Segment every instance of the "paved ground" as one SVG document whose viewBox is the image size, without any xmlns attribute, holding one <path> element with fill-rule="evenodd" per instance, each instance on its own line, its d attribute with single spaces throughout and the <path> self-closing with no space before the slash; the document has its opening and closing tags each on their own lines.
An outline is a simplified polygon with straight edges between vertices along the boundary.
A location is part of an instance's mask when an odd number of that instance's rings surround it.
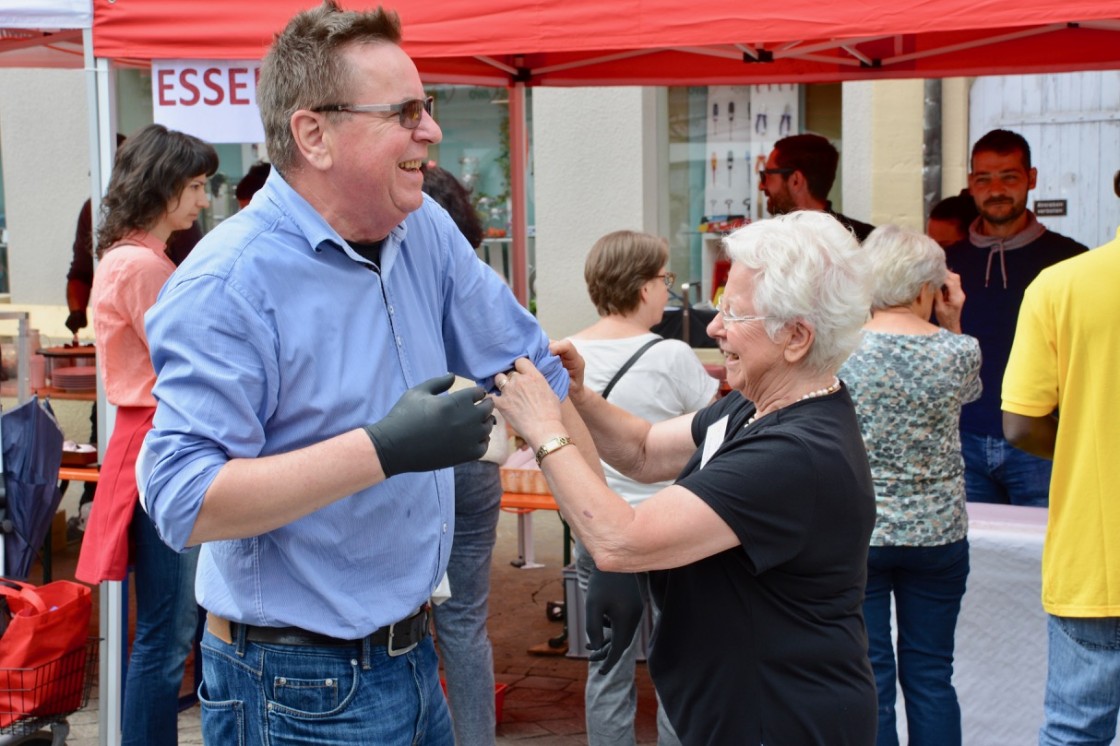
<svg viewBox="0 0 1120 746">
<path fill-rule="evenodd" d="M 526 570 L 512 567 L 509 562 L 517 558 L 517 516 L 502 514 L 492 570 L 492 591 L 489 627 L 494 646 L 496 681 L 510 685 L 504 697 L 503 716 L 497 732 L 497 744 L 530 744 L 544 746 L 565 746 L 586 743 L 583 715 L 583 689 L 587 672 L 586 661 L 559 656 L 530 655 L 527 650 L 561 634 L 563 626 L 546 618 L 547 603 L 564 598 L 561 570 L 563 533 L 557 513 L 537 512 L 534 517 L 536 559 L 546 567 Z M 638 744 L 656 744 L 655 708 L 653 692 L 644 664 L 639 667 L 639 712 L 637 728 Z M 71 717 L 72 734 L 67 743 L 76 746 L 98 745 L 97 692 L 95 687 L 89 706 Z M 183 746 L 202 745 L 197 704 L 180 715 L 179 743 Z M 70 577 L 77 552 L 74 546 L 56 552 L 55 578 Z"/>
</svg>

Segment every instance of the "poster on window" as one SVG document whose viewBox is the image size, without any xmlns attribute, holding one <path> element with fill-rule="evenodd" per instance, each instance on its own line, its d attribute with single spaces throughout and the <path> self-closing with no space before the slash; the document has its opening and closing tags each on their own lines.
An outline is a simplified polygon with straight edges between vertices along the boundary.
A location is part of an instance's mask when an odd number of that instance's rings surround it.
<svg viewBox="0 0 1120 746">
<path fill-rule="evenodd" d="M 744 220 L 755 220 L 765 217 L 765 199 L 759 200 L 759 172 L 765 167 L 766 159 L 775 142 L 783 137 L 801 132 L 799 88 L 792 84 L 765 84 L 750 86 L 712 86 L 708 88 L 707 105 L 705 191 L 704 213 L 706 223 L 729 227 Z"/>
</svg>

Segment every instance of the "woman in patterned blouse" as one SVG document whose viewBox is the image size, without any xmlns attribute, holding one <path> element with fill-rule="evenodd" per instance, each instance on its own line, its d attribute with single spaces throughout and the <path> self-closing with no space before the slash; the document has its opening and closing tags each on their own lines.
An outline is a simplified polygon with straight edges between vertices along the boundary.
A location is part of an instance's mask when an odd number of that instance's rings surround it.
<svg viewBox="0 0 1120 746">
<path fill-rule="evenodd" d="M 951 682 L 955 628 L 969 569 L 964 483 L 957 422 L 962 405 L 980 396 L 978 340 L 960 333 L 960 316 L 964 298 L 958 275 L 947 271 L 943 250 L 931 238 L 890 224 L 876 229 L 863 244 L 872 268 L 872 318 L 865 326 L 861 345 L 840 370 L 840 377 L 852 391 L 876 489 L 877 515 L 869 553 L 864 612 L 868 629 L 869 653 L 877 682 L 879 723 L 878 744 L 897 745 L 895 706 L 896 663 L 891 631 L 891 596 L 893 592 L 898 623 L 897 675 L 904 694 L 910 743 L 961 744 L 960 708 Z M 940 327 L 928 321 L 935 313 Z"/>
</svg>

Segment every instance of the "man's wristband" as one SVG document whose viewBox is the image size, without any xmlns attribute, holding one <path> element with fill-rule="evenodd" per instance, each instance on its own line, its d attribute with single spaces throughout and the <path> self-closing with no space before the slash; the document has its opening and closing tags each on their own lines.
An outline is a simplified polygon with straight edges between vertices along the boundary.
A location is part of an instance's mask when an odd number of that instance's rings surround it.
<svg viewBox="0 0 1120 746">
<path fill-rule="evenodd" d="M 547 441 L 537 449 L 535 455 L 536 463 L 540 466 L 544 458 L 548 455 L 568 445 L 572 444 L 572 440 L 566 436 L 557 436 Z"/>
</svg>

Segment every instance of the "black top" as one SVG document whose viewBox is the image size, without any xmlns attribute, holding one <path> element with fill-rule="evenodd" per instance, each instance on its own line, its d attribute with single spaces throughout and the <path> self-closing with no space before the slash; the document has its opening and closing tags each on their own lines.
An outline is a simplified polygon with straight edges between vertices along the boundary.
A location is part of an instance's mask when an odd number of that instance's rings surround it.
<svg viewBox="0 0 1120 746">
<path fill-rule="evenodd" d="M 826 212 L 834 217 L 843 225 L 855 234 L 861 244 L 865 240 L 875 228 L 875 226 L 854 219 L 832 210 L 831 205 L 831 201 L 829 201 L 826 208 Z"/>
<path fill-rule="evenodd" d="M 875 684 L 867 655 L 867 640 L 862 611 L 869 540 L 875 519 L 875 501 L 870 471 L 854 408 L 846 388 L 832 395 L 795 403 L 745 426 L 755 406 L 735 392 L 696 414 L 692 437 L 701 447 L 710 426 L 725 416 L 729 418 L 723 443 L 702 470 L 699 465 L 702 448 L 689 461 L 677 483 L 699 496 L 734 530 L 743 545 L 681 568 L 651 573 L 651 589 L 662 611 L 650 658 L 650 673 L 673 725 L 683 744 L 814 744 L 866 746 L 874 743 L 877 722 Z"/>
</svg>

